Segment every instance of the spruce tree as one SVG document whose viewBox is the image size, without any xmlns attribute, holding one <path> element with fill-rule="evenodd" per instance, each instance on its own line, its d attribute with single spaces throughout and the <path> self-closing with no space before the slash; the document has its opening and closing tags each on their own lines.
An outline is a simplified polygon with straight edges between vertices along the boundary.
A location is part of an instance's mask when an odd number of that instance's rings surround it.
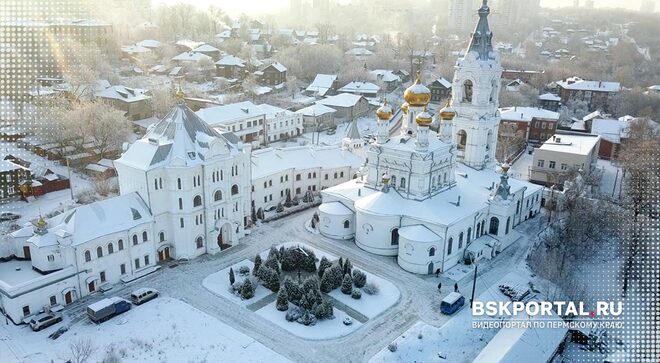
<svg viewBox="0 0 660 363">
<path fill-rule="evenodd" d="M 235 282 L 235 276 L 233 270 L 234 269 L 230 267 L 229 273 L 229 277 L 230 285 L 233 285 Z"/>
<path fill-rule="evenodd" d="M 284 211 L 284 207 L 281 202 L 279 203 L 278 204 L 276 209 L 276 213 L 277 211 L 278 213 Z"/>
<path fill-rule="evenodd" d="M 271 270 L 269 278 L 267 287 L 272 291 L 274 292 L 278 292 L 280 288 L 280 278 L 279 273 L 273 270 Z"/>
<path fill-rule="evenodd" d="M 324 273 L 321 279 L 320 290 L 325 293 L 330 293 L 333 289 L 333 280 L 330 272 L 326 273 Z"/>
<path fill-rule="evenodd" d="M 256 222 L 257 220 L 257 215 L 256 211 L 254 207 L 252 207 L 251 214 L 251 218 L 252 222 Z"/>
<path fill-rule="evenodd" d="M 255 288 L 249 278 L 244 281 L 241 291 L 241 297 L 246 300 L 251 298 L 254 297 L 254 292 Z"/>
<path fill-rule="evenodd" d="M 352 274 L 353 278 L 353 282 L 355 286 L 355 287 L 360 288 L 364 287 L 366 283 L 367 279 L 366 274 L 358 269 L 354 269 Z"/>
<path fill-rule="evenodd" d="M 289 301 L 294 304 L 299 304 L 299 302 L 302 297 L 302 290 L 298 283 L 293 280 L 289 277 L 287 277 L 284 282 L 284 287 L 287 292 Z"/>
<path fill-rule="evenodd" d="M 352 266 L 351 261 L 350 263 L 349 259 L 346 259 L 343 266 L 343 273 L 346 274 L 351 274 Z"/>
<path fill-rule="evenodd" d="M 277 297 L 276 308 L 279 311 L 284 311 L 288 310 L 288 297 L 285 288 L 281 288 L 278 293 Z"/>
<path fill-rule="evenodd" d="M 347 294 L 347 295 L 352 293 L 352 286 L 353 282 L 351 277 L 349 274 L 345 274 L 343 280 L 342 279 L 341 289 L 342 293 Z"/>
<path fill-rule="evenodd" d="M 253 270 L 252 272 L 254 276 L 259 276 L 258 273 L 258 271 L 262 265 L 262 259 L 260 255 L 258 253 L 255 257 L 254 261 L 254 265 Z"/>
<path fill-rule="evenodd" d="M 333 265 L 331 263 L 324 255 L 319 262 L 318 273 L 319 278 L 322 278 L 325 270 Z"/>
</svg>

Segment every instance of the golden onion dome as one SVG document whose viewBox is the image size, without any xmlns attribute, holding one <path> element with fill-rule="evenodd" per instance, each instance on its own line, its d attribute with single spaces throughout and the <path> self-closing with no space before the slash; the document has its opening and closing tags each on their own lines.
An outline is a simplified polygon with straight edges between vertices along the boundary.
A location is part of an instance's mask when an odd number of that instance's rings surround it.
<svg viewBox="0 0 660 363">
<path fill-rule="evenodd" d="M 423 112 L 419 113 L 416 117 L 416 122 L 418 126 L 422 126 L 427 127 L 431 125 L 432 123 L 432 115 L 428 113 L 426 109 Z"/>
<path fill-rule="evenodd" d="M 406 102 L 402 104 L 401 109 L 404 112 L 402 113 L 407 113 L 408 111 L 409 104 Z"/>
<path fill-rule="evenodd" d="M 503 163 L 501 166 L 501 168 L 504 174 L 507 174 L 509 169 L 510 169 L 510 167 L 508 163 Z"/>
<path fill-rule="evenodd" d="M 431 98 L 431 93 L 429 89 L 421 83 L 420 72 L 417 72 L 417 77 L 413 85 L 407 88 L 404 93 L 404 97 L 406 101 L 410 106 L 417 107 L 421 107 L 426 106 L 429 102 Z"/>
<path fill-rule="evenodd" d="M 383 173 L 382 178 L 383 185 L 384 184 L 389 184 L 390 178 L 389 174 L 386 172 L 387 173 Z"/>
<path fill-rule="evenodd" d="M 389 120 L 392 116 L 392 108 L 388 105 L 386 100 L 385 100 L 382 106 L 377 109 L 376 114 L 379 120 Z"/>
<path fill-rule="evenodd" d="M 442 108 L 439 113 L 442 120 L 451 120 L 456 116 L 456 112 L 451 106 L 450 102 L 448 101 L 445 107 Z"/>
</svg>

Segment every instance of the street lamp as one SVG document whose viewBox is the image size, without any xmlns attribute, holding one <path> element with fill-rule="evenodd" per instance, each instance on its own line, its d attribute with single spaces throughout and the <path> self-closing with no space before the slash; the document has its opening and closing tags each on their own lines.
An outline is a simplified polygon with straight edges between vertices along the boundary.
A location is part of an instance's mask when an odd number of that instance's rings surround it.
<svg viewBox="0 0 660 363">
<path fill-rule="evenodd" d="M 554 203 L 554 195 L 555 185 L 553 184 L 550 189 L 551 190 L 550 205 L 549 211 L 548 224 L 550 223 L 552 215 L 552 210 L 555 208 Z"/>
<path fill-rule="evenodd" d="M 470 307 L 471 309 L 473 305 L 475 292 L 476 288 L 476 284 L 478 269 L 478 264 L 476 259 L 474 262 L 473 262 L 475 266 L 473 282 L 472 291 L 470 301 Z"/>
</svg>

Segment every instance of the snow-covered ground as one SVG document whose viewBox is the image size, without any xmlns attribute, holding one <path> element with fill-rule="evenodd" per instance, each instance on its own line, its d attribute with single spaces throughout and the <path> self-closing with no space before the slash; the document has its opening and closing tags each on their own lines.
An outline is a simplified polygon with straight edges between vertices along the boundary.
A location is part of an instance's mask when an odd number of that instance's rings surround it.
<svg viewBox="0 0 660 363">
<path fill-rule="evenodd" d="M 533 160 L 533 154 L 529 154 L 528 152 L 524 152 L 511 166 L 509 173 L 514 178 L 521 180 L 529 180 L 531 173 L 531 168 Z"/>
<path fill-rule="evenodd" d="M 338 338 L 350 334 L 359 328 L 363 324 L 352 318 L 353 323 L 350 325 L 344 325 L 343 320 L 348 317 L 348 314 L 334 307 L 334 319 L 326 319 L 318 321 L 314 326 L 308 326 L 295 322 L 290 322 L 285 319 L 286 312 L 276 310 L 276 302 L 273 302 L 256 311 L 258 315 L 277 325 L 295 335 L 302 338 L 312 340 L 322 340 Z"/>
<path fill-rule="evenodd" d="M 366 273 L 367 279 L 367 283 L 373 283 L 377 285 L 379 290 L 377 294 L 373 295 L 369 295 L 363 291 L 360 299 L 354 299 L 349 295 L 342 293 L 340 289 L 336 289 L 330 292 L 329 295 L 344 304 L 357 311 L 361 314 L 371 319 L 381 314 L 388 309 L 398 301 L 400 297 L 400 293 L 394 284 L 365 270 L 362 266 L 353 265 L 353 269 L 358 269 Z"/>
<path fill-rule="evenodd" d="M 597 167 L 603 172 L 601 181 L 600 190 L 601 193 L 609 197 L 613 197 L 614 199 L 618 199 L 620 191 L 621 191 L 622 179 L 623 174 L 620 167 L 612 163 L 612 161 L 600 159 L 598 159 L 597 163 Z"/>
<path fill-rule="evenodd" d="M 301 144 L 328 145 L 336 145 L 341 144 L 342 139 L 344 138 L 351 122 L 343 122 L 337 126 L 335 133 L 329 136 L 326 131 L 318 132 L 309 132 L 302 135 L 291 141 L 286 141 L 270 143 L 270 147 L 287 147 L 300 146 Z M 377 130 L 377 123 L 375 115 L 371 114 L 360 118 L 356 120 L 360 133 L 363 137 L 370 134 L 376 134 Z"/>
<path fill-rule="evenodd" d="M 248 362 L 288 362 L 287 359 L 267 348 L 250 337 L 185 303 L 176 299 L 161 297 L 139 306 L 132 306 L 131 310 L 104 323 L 97 325 L 86 320 L 76 323 L 75 327 L 55 341 L 49 339 L 48 335 L 63 325 L 57 324 L 40 332 L 33 332 L 26 326 L 20 327 L 20 338 L 29 343 L 21 346 L 26 354 L 25 363 L 62 362 L 72 358 L 69 348 L 71 343 L 87 338 L 91 340 L 94 351 L 89 361 L 98 362 L 105 358 L 109 351 L 113 351 L 122 363 L 137 362 L 208 362 L 233 361 Z M 13 362 L 11 354 L 0 350 L 0 361 L 8 363 Z M 4 337 L 5 328 L 1 331 Z"/>
<path fill-rule="evenodd" d="M 228 299 L 242 306 L 245 306 L 256 302 L 274 293 L 260 284 L 256 284 L 255 294 L 253 298 L 244 301 L 241 297 L 234 294 L 230 291 L 229 272 L 230 268 L 233 269 L 235 276 L 235 282 L 240 282 L 251 276 L 254 263 L 247 259 L 208 276 L 202 281 L 202 285 L 211 292 L 217 295 Z M 246 276 L 242 276 L 238 273 L 240 266 L 246 266 L 250 269 L 250 273 Z"/>
</svg>

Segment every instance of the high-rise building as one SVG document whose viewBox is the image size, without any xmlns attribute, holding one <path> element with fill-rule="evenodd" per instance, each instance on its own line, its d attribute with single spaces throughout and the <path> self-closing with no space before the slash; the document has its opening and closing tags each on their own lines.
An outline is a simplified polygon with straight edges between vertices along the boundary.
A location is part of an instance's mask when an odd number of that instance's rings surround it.
<svg viewBox="0 0 660 363">
<path fill-rule="evenodd" d="M 647 14 L 653 13 L 654 12 L 655 2 L 652 0 L 644 0 L 641 2 L 640 11 L 641 12 Z"/>
<path fill-rule="evenodd" d="M 449 3 L 449 15 L 448 24 L 451 31 L 458 33 L 465 33 L 471 31 L 472 20 L 475 2 L 474 0 L 451 0 Z"/>
</svg>

